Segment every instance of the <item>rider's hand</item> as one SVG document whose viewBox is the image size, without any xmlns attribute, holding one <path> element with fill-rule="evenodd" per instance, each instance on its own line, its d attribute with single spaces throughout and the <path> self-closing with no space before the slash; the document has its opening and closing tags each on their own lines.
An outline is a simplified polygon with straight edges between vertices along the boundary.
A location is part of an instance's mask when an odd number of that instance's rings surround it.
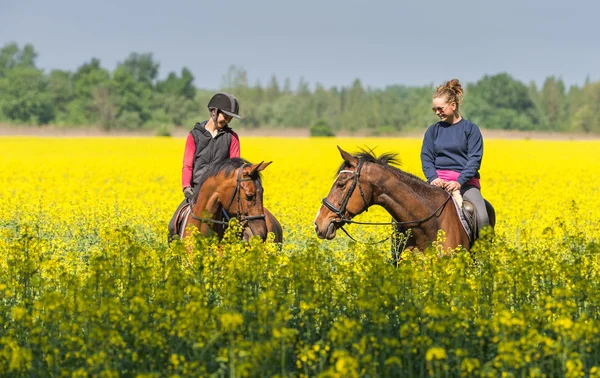
<svg viewBox="0 0 600 378">
<path fill-rule="evenodd" d="M 449 181 L 445 183 L 444 188 L 449 192 L 462 189 L 461 188 L 461 184 L 456 181 Z"/>
<path fill-rule="evenodd" d="M 438 187 L 443 188 L 445 183 L 446 183 L 445 181 L 439 178 L 435 178 L 430 184 Z"/>
<path fill-rule="evenodd" d="M 186 199 L 190 200 L 192 199 L 194 194 L 192 188 L 188 186 L 189 187 L 184 188 L 183 190 L 184 196 L 185 194 Z"/>
</svg>

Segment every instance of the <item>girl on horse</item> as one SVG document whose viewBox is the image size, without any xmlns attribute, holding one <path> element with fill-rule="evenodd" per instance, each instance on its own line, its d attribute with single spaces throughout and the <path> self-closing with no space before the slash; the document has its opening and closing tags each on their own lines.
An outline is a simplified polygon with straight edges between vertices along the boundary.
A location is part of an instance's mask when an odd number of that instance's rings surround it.
<svg viewBox="0 0 600 378">
<path fill-rule="evenodd" d="M 464 199 L 472 203 L 477 212 L 477 224 L 479 230 L 491 224 L 489 218 L 484 200 L 481 194 L 480 177 L 479 171 L 483 155 L 483 138 L 479 128 L 476 124 L 462 117 L 459 111 L 459 106 L 462 102 L 463 96 L 463 88 L 457 79 L 453 79 L 438 87 L 433 97 L 433 112 L 439 117 L 440 121 L 430 126 L 424 136 L 421 152 L 421 159 L 423 172 L 430 184 L 443 188 L 449 192 L 459 190 Z"/>
<path fill-rule="evenodd" d="M 175 224 L 177 215 L 182 207 L 187 203 L 192 204 L 195 192 L 199 188 L 201 177 L 210 165 L 231 158 L 240 157 L 240 144 L 238 135 L 230 128 L 229 124 L 233 118 L 242 119 L 239 115 L 239 102 L 236 97 L 229 93 L 223 92 L 217 92 L 210 100 L 207 107 L 210 113 L 210 118 L 200 123 L 196 123 L 187 138 L 184 152 L 182 174 L 182 190 L 185 197 L 178 207 L 169 224 L 169 239 L 171 240 L 175 233 Z"/>
</svg>

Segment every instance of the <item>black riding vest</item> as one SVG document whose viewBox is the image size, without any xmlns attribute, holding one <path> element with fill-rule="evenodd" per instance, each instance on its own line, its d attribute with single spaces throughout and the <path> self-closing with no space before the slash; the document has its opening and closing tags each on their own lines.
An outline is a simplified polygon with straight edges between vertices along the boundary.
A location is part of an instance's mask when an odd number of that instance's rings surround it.
<svg viewBox="0 0 600 378">
<path fill-rule="evenodd" d="M 194 157 L 192 178 L 191 185 L 193 189 L 198 185 L 201 177 L 210 165 L 224 160 L 230 158 L 230 146 L 232 139 L 232 129 L 228 127 L 219 130 L 213 139 L 209 131 L 204 128 L 208 121 L 195 124 L 194 128 L 190 131 L 195 141 L 196 149 Z"/>
</svg>

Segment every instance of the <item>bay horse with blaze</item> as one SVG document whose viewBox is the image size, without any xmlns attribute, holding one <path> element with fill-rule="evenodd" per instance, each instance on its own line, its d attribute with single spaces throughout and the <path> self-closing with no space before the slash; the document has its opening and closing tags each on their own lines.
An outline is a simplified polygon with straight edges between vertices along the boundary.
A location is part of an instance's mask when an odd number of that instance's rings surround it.
<svg viewBox="0 0 600 378">
<path fill-rule="evenodd" d="M 354 156 L 338 147 L 343 161 L 328 195 L 323 200 L 314 222 L 314 229 L 319 238 L 332 240 L 336 235 L 336 231 L 345 224 L 351 222 L 353 217 L 367 210 L 371 205 L 379 205 L 386 209 L 393 219 L 391 223 L 402 232 L 410 230 L 405 246 L 406 250 L 416 248 L 422 251 L 433 242 L 437 240 L 438 231 L 443 230 L 446 236 L 443 246 L 445 250 L 461 246 L 468 250 L 472 247 L 469 236 L 462 224 L 457 208 L 454 204 L 450 193 L 415 176 L 390 165 L 397 163 L 396 154 L 386 154 L 376 157 L 371 153 L 364 151 Z M 495 224 L 495 214 L 490 204 L 488 211 L 492 228 Z"/>
<path fill-rule="evenodd" d="M 283 235 L 282 228 L 279 222 L 263 205 L 263 189 L 260 173 L 273 162 L 253 164 L 241 158 L 232 158 L 210 166 L 201 178 L 199 187 L 194 196 L 192 207 L 184 206 L 178 215 L 177 234 L 183 239 L 191 234 L 191 226 L 198 229 L 202 235 L 206 236 L 214 232 L 222 239 L 230 218 L 237 218 L 243 227 L 242 239 L 247 241 L 253 236 L 259 236 L 264 242 L 269 232 L 274 232 L 274 242 L 281 243 Z"/>
</svg>

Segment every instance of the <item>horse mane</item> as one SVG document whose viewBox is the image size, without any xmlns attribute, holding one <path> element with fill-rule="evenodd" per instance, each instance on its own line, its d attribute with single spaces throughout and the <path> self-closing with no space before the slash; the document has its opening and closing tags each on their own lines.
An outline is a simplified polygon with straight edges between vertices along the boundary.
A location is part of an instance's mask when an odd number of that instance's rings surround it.
<svg viewBox="0 0 600 378">
<path fill-rule="evenodd" d="M 222 173 L 223 173 L 226 178 L 230 178 L 238 168 L 242 167 L 245 164 L 253 164 L 249 162 L 249 161 L 239 157 L 235 157 L 220 161 L 209 166 L 199 179 L 199 183 L 195 191 L 193 201 L 196 202 L 201 188 L 202 186 L 210 177 L 214 177 Z M 253 180 L 257 180 L 260 186 L 261 180 L 261 176 L 260 172 L 255 172 L 252 178 Z"/>
<path fill-rule="evenodd" d="M 367 147 L 367 149 L 358 148 L 361 151 L 351 154 L 356 158 L 361 159 L 366 162 L 372 163 L 380 166 L 392 173 L 404 182 L 412 186 L 427 184 L 424 180 L 410 173 L 404 171 L 392 165 L 400 166 L 401 162 L 397 153 L 386 152 L 378 156 L 377 157 L 372 149 Z M 347 162 L 343 162 L 337 171 L 336 176 L 342 170 L 348 168 Z"/>
<path fill-rule="evenodd" d="M 221 173 L 224 173 L 225 177 L 229 178 L 234 172 L 236 170 L 245 164 L 253 164 L 248 161 L 244 159 L 239 157 L 231 158 L 215 163 L 209 166 L 201 178 L 206 179 L 215 176 Z"/>
</svg>

